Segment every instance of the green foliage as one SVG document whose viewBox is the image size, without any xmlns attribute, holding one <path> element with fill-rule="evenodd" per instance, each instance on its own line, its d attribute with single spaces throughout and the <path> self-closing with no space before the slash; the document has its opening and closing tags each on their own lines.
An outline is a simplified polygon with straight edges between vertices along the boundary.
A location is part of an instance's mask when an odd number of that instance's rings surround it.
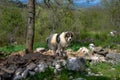
<svg viewBox="0 0 120 80">
<path fill-rule="evenodd" d="M 26 29 L 25 31 L 25 26 L 26 20 L 23 16 L 23 14 L 21 12 L 25 10 L 23 9 L 24 10 L 20 9 L 13 4 L 13 6 L 11 2 L 10 4 L 7 3 L 5 4 L 8 4 L 8 5 L 4 7 L 2 6 L 0 6 L 0 15 L 1 13 L 0 20 L 0 34 L 1 32 L 0 37 L 1 37 L 0 40 L 0 46 L 3 46 L 10 43 L 8 43 L 10 39 L 10 38 L 14 38 L 17 42 L 18 40 L 18 43 L 21 43 L 21 41 L 24 41 L 25 33 Z"/>
</svg>

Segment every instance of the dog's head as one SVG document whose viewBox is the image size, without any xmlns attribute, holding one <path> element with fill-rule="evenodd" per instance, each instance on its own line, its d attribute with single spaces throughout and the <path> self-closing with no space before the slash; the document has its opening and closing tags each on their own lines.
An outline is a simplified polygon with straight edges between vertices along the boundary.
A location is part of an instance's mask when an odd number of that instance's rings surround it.
<svg viewBox="0 0 120 80">
<path fill-rule="evenodd" d="M 65 33 L 65 38 L 68 43 L 70 43 L 73 39 L 74 33 L 70 31 L 66 32 Z"/>
</svg>

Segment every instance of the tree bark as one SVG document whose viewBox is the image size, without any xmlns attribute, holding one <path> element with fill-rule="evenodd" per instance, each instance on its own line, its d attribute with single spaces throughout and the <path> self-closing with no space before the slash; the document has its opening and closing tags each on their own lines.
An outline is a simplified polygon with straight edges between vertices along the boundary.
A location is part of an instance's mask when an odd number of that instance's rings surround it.
<svg viewBox="0 0 120 80">
<path fill-rule="evenodd" d="M 28 7 L 28 19 L 27 28 L 26 41 L 26 53 L 32 53 L 33 51 L 34 37 L 35 23 L 35 0 L 28 0 L 27 9 Z"/>
</svg>

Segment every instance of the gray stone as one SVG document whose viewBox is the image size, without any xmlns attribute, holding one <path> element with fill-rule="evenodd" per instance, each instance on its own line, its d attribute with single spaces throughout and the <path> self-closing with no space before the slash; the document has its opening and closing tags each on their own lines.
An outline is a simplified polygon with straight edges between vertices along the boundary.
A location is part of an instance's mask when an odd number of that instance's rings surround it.
<svg viewBox="0 0 120 80">
<path fill-rule="evenodd" d="M 48 69 L 48 65 L 46 63 L 42 62 L 38 65 L 38 71 L 40 72 L 44 72 L 47 67 Z"/>
<path fill-rule="evenodd" d="M 71 76 L 70 75 L 69 80 L 73 80 L 73 76 Z"/>
<path fill-rule="evenodd" d="M 75 80 L 87 80 L 83 78 L 75 78 L 77 79 L 72 79 Z"/>
<path fill-rule="evenodd" d="M 37 65 L 34 63 L 30 63 L 27 67 L 28 70 L 33 70 Z"/>
<path fill-rule="evenodd" d="M 39 68 L 37 66 L 34 70 L 35 72 L 39 72 Z"/>
<path fill-rule="evenodd" d="M 52 66 L 56 69 L 57 69 L 61 68 L 62 64 L 60 61 L 61 60 L 56 60 L 58 61 L 53 61 Z"/>
<path fill-rule="evenodd" d="M 35 74 L 35 72 L 33 71 L 29 71 L 29 74 L 32 76 L 36 75 Z"/>
<path fill-rule="evenodd" d="M 60 64 L 56 64 L 55 67 L 55 69 L 60 69 L 61 67 L 61 65 Z"/>
<path fill-rule="evenodd" d="M 86 71 L 88 71 L 88 72 L 92 70 L 89 68 L 87 68 Z"/>
<path fill-rule="evenodd" d="M 23 77 L 20 75 L 18 75 L 14 77 L 13 80 L 21 80 Z"/>
<path fill-rule="evenodd" d="M 85 67 L 86 63 L 84 58 L 70 57 L 72 58 L 68 58 L 67 61 L 66 66 L 68 70 L 79 71 L 84 71 L 85 69 Z"/>
<path fill-rule="evenodd" d="M 61 60 L 62 64 L 62 66 L 66 66 L 66 60 Z"/>
<path fill-rule="evenodd" d="M 88 76 L 95 76 L 95 73 L 89 72 L 88 71 Z"/>
<path fill-rule="evenodd" d="M 22 71 L 24 72 L 20 75 L 25 79 L 28 75 L 29 70 L 27 69 L 24 71 Z"/>
<path fill-rule="evenodd" d="M 43 52 L 47 49 L 40 47 L 42 48 L 36 48 L 35 52 Z"/>
<path fill-rule="evenodd" d="M 115 64 L 120 63 L 120 54 L 118 53 L 110 53 L 106 55 L 106 59 L 108 63 L 110 63 Z"/>
<path fill-rule="evenodd" d="M 84 54 L 84 56 L 85 56 L 89 54 L 89 49 L 86 48 L 86 47 L 82 47 L 78 49 L 80 50 L 76 51 Z"/>
<path fill-rule="evenodd" d="M 62 70 L 66 65 L 66 60 L 61 59 L 59 60 L 53 61 L 52 64 L 52 68 L 54 69 L 54 73 L 56 73 L 62 71 Z"/>
<path fill-rule="evenodd" d="M 15 73 L 14 72 L 14 70 L 11 70 L 3 67 L 1 68 L 0 69 L 9 74 Z"/>
<path fill-rule="evenodd" d="M 55 70 L 54 69 L 54 73 L 60 72 L 66 65 L 66 61 L 62 59 L 62 60 L 53 61 L 53 64 L 52 65 Z"/>
<path fill-rule="evenodd" d="M 108 53 L 109 52 L 101 47 L 96 47 L 93 51 L 94 54 L 98 54 L 104 56 L 106 56 Z"/>
<path fill-rule="evenodd" d="M 16 76 L 20 75 L 23 71 L 23 69 L 22 68 L 18 68 L 15 72 L 15 76 Z"/>
<path fill-rule="evenodd" d="M 8 73 L 4 73 L 2 76 L 3 79 L 8 79 L 12 77 L 12 75 Z"/>
</svg>

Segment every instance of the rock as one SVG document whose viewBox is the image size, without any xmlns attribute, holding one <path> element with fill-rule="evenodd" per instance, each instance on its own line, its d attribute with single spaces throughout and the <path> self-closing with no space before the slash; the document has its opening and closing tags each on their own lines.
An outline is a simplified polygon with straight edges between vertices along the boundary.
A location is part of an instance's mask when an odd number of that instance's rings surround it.
<svg viewBox="0 0 120 80">
<path fill-rule="evenodd" d="M 1 77 L 6 80 L 8 80 L 12 78 L 12 75 L 8 73 L 4 73 Z"/>
<path fill-rule="evenodd" d="M 110 63 L 115 64 L 120 63 L 120 54 L 118 53 L 110 53 L 106 55 L 106 59 L 108 63 Z"/>
<path fill-rule="evenodd" d="M 64 66 L 65 68 L 66 62 L 65 60 L 56 60 L 58 61 L 53 61 L 52 67 L 53 65 L 54 69 L 54 73 L 60 72 L 63 68 Z"/>
<path fill-rule="evenodd" d="M 116 70 L 114 69 L 116 68 L 111 68 L 112 71 Z"/>
<path fill-rule="evenodd" d="M 91 72 L 91 69 L 89 68 L 86 69 L 87 72 Z"/>
<path fill-rule="evenodd" d="M 65 67 L 66 63 L 66 60 L 60 59 L 62 60 L 53 61 L 53 65 L 52 63 L 53 67 L 55 67 L 56 69 L 60 68 Z"/>
<path fill-rule="evenodd" d="M 18 68 L 15 72 L 15 76 L 16 76 L 20 75 L 23 71 L 23 69 L 22 68 Z"/>
<path fill-rule="evenodd" d="M 88 71 L 88 76 L 95 76 L 95 73 L 89 72 Z"/>
<path fill-rule="evenodd" d="M 58 69 L 54 69 L 54 72 L 55 74 L 62 71 L 62 69 L 60 68 Z"/>
<path fill-rule="evenodd" d="M 59 61 L 54 61 L 52 65 L 54 69 L 54 72 L 55 74 L 60 71 L 61 67 L 61 65 Z"/>
<path fill-rule="evenodd" d="M 116 31 L 114 30 L 110 32 L 111 37 L 112 36 L 116 36 L 120 34 Z"/>
<path fill-rule="evenodd" d="M 46 49 L 41 47 L 42 48 L 36 48 L 35 52 L 42 52 L 46 51 Z"/>
<path fill-rule="evenodd" d="M 106 55 L 107 53 L 108 55 L 108 51 L 104 49 L 101 47 L 97 47 L 93 50 L 93 54 L 97 54 L 101 55 L 105 57 Z"/>
<path fill-rule="evenodd" d="M 86 64 L 85 59 L 81 58 L 73 57 L 69 58 L 67 60 L 66 66 L 68 70 L 79 71 L 84 71 L 85 70 L 85 66 Z"/>
<path fill-rule="evenodd" d="M 28 75 L 29 70 L 27 69 L 24 71 L 22 71 L 24 72 L 20 75 L 25 79 Z"/>
<path fill-rule="evenodd" d="M 60 64 L 56 64 L 55 67 L 55 69 L 60 69 L 61 67 L 61 65 Z"/>
<path fill-rule="evenodd" d="M 66 60 L 60 60 L 62 66 L 66 66 Z"/>
<path fill-rule="evenodd" d="M 92 52 L 95 48 L 95 45 L 92 43 L 89 44 L 89 48 Z"/>
<path fill-rule="evenodd" d="M 75 78 L 77 79 L 72 79 L 75 80 L 87 80 L 83 78 Z"/>
<path fill-rule="evenodd" d="M 69 80 L 73 80 L 73 76 L 71 76 L 70 75 Z"/>
<path fill-rule="evenodd" d="M 86 48 L 86 47 L 83 47 L 79 48 L 80 49 L 76 52 L 81 52 L 85 55 L 88 55 L 89 53 L 89 49 Z"/>
<path fill-rule="evenodd" d="M 7 69 L 3 67 L 0 68 L 0 69 L 7 73 L 11 74 L 14 73 L 14 70 Z"/>
<path fill-rule="evenodd" d="M 38 66 L 38 72 L 44 72 L 47 67 L 48 69 L 48 65 L 44 62 L 41 62 Z"/>
<path fill-rule="evenodd" d="M 27 67 L 28 70 L 33 70 L 37 65 L 34 63 L 30 63 Z"/>
<path fill-rule="evenodd" d="M 20 75 L 18 75 L 14 77 L 13 80 L 21 80 L 23 77 Z"/>
<path fill-rule="evenodd" d="M 91 56 L 83 57 L 87 60 L 90 61 L 90 64 L 94 64 L 100 62 L 106 62 L 106 61 L 105 57 L 97 54 L 95 54 Z"/>
<path fill-rule="evenodd" d="M 29 74 L 32 76 L 36 75 L 35 74 L 35 72 L 33 71 L 29 71 Z"/>
<path fill-rule="evenodd" d="M 0 76 L 4 75 L 5 72 L 4 71 L 0 71 Z"/>
<path fill-rule="evenodd" d="M 39 68 L 37 66 L 34 70 L 35 72 L 39 72 Z"/>
</svg>

